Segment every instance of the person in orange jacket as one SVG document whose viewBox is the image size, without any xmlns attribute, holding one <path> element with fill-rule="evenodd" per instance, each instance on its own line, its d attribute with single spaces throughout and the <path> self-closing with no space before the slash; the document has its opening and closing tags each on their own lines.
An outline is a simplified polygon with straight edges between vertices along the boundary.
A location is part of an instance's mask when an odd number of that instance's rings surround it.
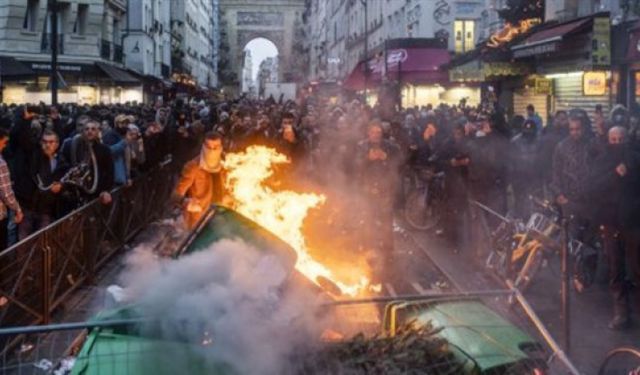
<svg viewBox="0 0 640 375">
<path fill-rule="evenodd" d="M 185 223 L 188 229 L 193 229 L 212 204 L 221 203 L 228 198 L 225 187 L 225 171 L 222 163 L 223 143 L 222 134 L 212 131 L 206 134 L 199 156 L 186 163 L 183 169 L 174 193 L 176 199 L 182 206 Z"/>
</svg>

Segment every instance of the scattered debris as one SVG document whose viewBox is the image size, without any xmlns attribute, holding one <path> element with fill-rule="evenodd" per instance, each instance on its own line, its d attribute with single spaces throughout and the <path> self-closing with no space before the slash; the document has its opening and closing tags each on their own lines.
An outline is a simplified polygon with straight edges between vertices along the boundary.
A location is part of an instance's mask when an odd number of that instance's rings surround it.
<svg viewBox="0 0 640 375">
<path fill-rule="evenodd" d="M 42 359 L 35 363 L 34 362 L 34 367 L 48 372 L 53 366 L 53 362 L 47 359 Z"/>
</svg>

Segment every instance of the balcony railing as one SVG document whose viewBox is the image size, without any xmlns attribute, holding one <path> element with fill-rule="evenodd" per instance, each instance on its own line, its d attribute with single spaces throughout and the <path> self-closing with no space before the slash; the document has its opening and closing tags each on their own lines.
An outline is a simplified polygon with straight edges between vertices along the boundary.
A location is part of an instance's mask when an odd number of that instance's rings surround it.
<svg viewBox="0 0 640 375">
<path fill-rule="evenodd" d="M 50 53 L 51 51 L 51 34 L 49 33 L 44 33 L 43 36 L 41 44 L 41 52 L 46 53 Z M 64 34 L 58 34 L 58 54 L 64 54 Z"/>
<path fill-rule="evenodd" d="M 123 62 L 123 47 L 120 45 L 114 45 L 113 48 L 114 48 L 113 61 L 121 63 Z"/>
<path fill-rule="evenodd" d="M 110 60 L 111 56 L 111 42 L 108 41 L 103 39 L 101 42 L 100 56 L 104 59 L 106 60 Z"/>
</svg>

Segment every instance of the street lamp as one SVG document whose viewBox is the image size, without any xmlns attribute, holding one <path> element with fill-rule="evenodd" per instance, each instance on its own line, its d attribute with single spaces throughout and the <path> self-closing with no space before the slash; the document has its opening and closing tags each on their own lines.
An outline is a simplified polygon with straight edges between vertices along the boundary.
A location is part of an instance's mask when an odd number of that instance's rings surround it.
<svg viewBox="0 0 640 375">
<path fill-rule="evenodd" d="M 360 1 L 364 7 L 364 19 L 365 23 L 364 36 L 364 100 L 366 105 L 368 101 L 367 98 L 367 89 L 369 72 L 368 55 L 368 27 L 367 0 L 360 0 Z"/>
<path fill-rule="evenodd" d="M 51 16 L 50 20 L 51 22 L 51 33 L 50 37 L 51 55 L 51 70 L 50 74 L 51 94 L 51 103 L 55 106 L 58 102 L 58 76 L 57 72 L 58 62 L 57 60 L 58 56 L 58 37 L 57 18 L 58 4 L 57 0 L 48 0 L 48 5 Z"/>
</svg>

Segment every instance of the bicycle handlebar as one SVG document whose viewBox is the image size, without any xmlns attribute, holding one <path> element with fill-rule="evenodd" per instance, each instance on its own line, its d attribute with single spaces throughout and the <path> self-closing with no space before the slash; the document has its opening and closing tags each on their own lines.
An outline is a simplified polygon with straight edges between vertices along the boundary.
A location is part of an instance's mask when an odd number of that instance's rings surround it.
<svg viewBox="0 0 640 375">
<path fill-rule="evenodd" d="M 560 215 L 561 211 L 560 207 L 556 204 L 555 203 L 545 199 L 541 199 L 536 197 L 532 195 L 529 195 L 529 199 L 537 205 L 541 207 L 546 210 L 550 211 L 554 214 L 558 216 Z"/>
</svg>

